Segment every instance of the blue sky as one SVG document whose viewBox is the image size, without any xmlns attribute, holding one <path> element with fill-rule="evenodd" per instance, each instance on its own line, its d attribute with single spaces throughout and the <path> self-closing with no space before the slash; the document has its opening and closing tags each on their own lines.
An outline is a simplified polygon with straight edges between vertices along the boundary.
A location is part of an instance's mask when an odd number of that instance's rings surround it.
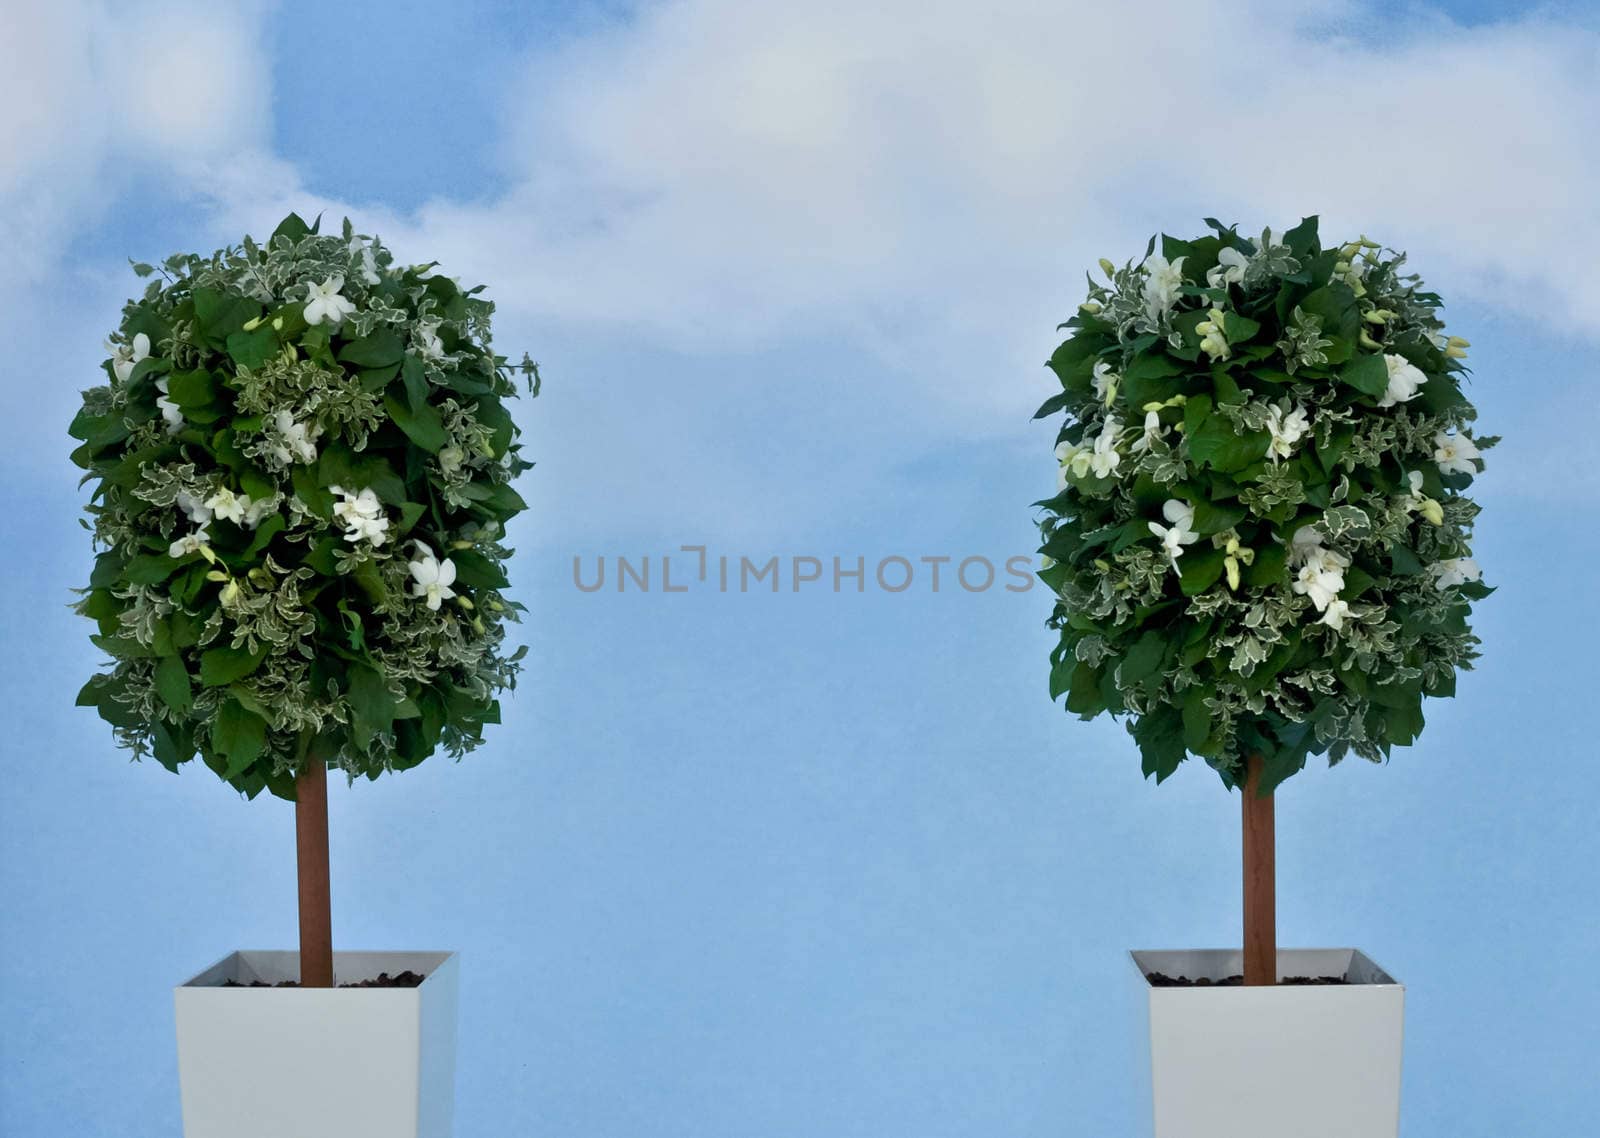
<svg viewBox="0 0 1600 1138">
<path fill-rule="evenodd" d="M 8 13 L 0 101 L 0 227 L 10 359 L 0 472 L 14 496 L 4 524 L 8 784 L 0 810 L 0 1133 L 154 1138 L 178 1127 L 169 987 L 229 949 L 293 943 L 292 814 L 281 802 L 244 803 L 206 774 L 132 765 L 72 697 L 97 660 L 66 593 L 89 569 L 65 427 L 133 281 L 124 262 L 264 233 L 288 208 L 352 215 L 410 256 L 493 286 L 499 344 L 545 364 L 546 393 L 520 410 L 534 456 L 513 579 L 529 613 L 530 670 L 483 751 L 333 794 L 335 937 L 348 947 L 457 947 L 464 953 L 458 1133 L 693 1137 L 1124 1134 L 1141 1118 L 1130 1065 L 1138 1018 L 1121 987 L 1126 949 L 1235 943 L 1238 804 L 1197 764 L 1155 789 L 1118 724 L 1076 722 L 1047 700 L 1043 592 L 580 594 L 571 559 L 669 554 L 687 542 L 738 556 L 1010 556 L 1035 548 L 1029 504 L 1053 486 L 1052 430 L 1028 419 L 1050 387 L 1041 365 L 1096 256 L 1133 257 L 1150 231 L 1198 229 L 1203 214 L 1280 227 L 1310 212 L 1409 250 L 1472 347 L 1482 429 L 1506 436 L 1482 480 L 1478 558 L 1499 590 L 1476 615 L 1486 659 L 1390 765 L 1309 769 L 1279 799 L 1282 943 L 1358 945 L 1407 983 L 1406 1138 L 1564 1138 L 1589 1129 L 1600 1004 L 1584 971 L 1599 939 L 1591 707 L 1597 626 L 1586 588 L 1596 555 L 1591 410 L 1600 326 L 1597 30 L 1584 8 L 1414 7 L 1381 18 L 1365 5 L 1007 5 L 981 21 L 959 6 L 768 6 L 696 0 L 670 6 L 460 5 L 58 5 Z"/>
</svg>

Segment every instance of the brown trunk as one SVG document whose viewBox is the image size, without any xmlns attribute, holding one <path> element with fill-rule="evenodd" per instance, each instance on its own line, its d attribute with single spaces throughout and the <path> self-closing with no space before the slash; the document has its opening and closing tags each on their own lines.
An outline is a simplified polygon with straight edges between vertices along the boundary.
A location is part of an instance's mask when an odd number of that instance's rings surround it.
<svg viewBox="0 0 1600 1138">
<path fill-rule="evenodd" d="M 333 987 L 326 764 L 313 757 L 297 778 L 295 812 L 296 821 L 301 981 L 302 987 Z"/>
<path fill-rule="evenodd" d="M 1258 754 L 1247 758 L 1247 777 L 1242 792 L 1243 902 L 1243 983 L 1250 987 L 1276 984 L 1277 960 L 1275 917 L 1275 856 L 1274 801 L 1271 795 L 1259 796 L 1263 760 Z"/>
</svg>

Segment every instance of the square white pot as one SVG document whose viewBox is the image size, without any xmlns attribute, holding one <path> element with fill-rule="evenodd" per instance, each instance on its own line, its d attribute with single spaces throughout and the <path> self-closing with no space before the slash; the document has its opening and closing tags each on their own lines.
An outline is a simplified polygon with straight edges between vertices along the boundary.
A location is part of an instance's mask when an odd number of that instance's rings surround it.
<svg viewBox="0 0 1600 1138">
<path fill-rule="evenodd" d="M 458 956 L 447 952 L 335 952 L 335 983 L 365 980 L 410 969 L 426 976 L 416 988 L 337 988 L 325 989 L 222 987 L 230 979 L 246 986 L 257 979 L 270 984 L 299 977 L 299 953 L 292 951 L 235 951 L 175 990 L 179 1075 L 185 1138 L 449 1138 L 453 1113 L 458 973 Z"/>
<path fill-rule="evenodd" d="M 1278 976 L 1344 976 L 1348 985 L 1248 987 L 1155 987 L 1145 978 L 1149 972 L 1216 981 L 1243 972 L 1240 950 L 1132 951 L 1138 997 L 1148 1012 L 1149 1061 L 1155 1138 L 1397 1138 L 1399 1117 L 1404 988 L 1361 951 L 1346 949 L 1279 949 Z"/>
</svg>

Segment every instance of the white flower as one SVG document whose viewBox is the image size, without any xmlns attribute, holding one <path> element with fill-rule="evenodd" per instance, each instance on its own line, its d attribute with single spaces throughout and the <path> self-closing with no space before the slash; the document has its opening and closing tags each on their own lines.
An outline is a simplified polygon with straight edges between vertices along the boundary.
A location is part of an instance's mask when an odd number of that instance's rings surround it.
<svg viewBox="0 0 1600 1138">
<path fill-rule="evenodd" d="M 442 448 L 436 456 L 441 472 L 447 476 L 451 476 L 460 470 L 465 455 L 461 447 L 454 444 L 449 444 Z M 1058 445 L 1058 459 L 1060 449 Z"/>
<path fill-rule="evenodd" d="M 185 491 L 179 490 L 175 497 L 175 503 L 186 515 L 192 524 L 199 526 L 203 526 L 212 520 L 213 512 L 204 502 Z"/>
<path fill-rule="evenodd" d="M 251 497 L 241 493 L 237 494 L 224 485 L 204 501 L 204 506 L 213 512 L 215 517 L 240 525 L 244 524 L 246 516 L 252 505 Z"/>
<path fill-rule="evenodd" d="M 421 559 L 408 562 L 408 568 L 413 578 L 412 596 L 426 599 L 427 608 L 437 611 L 444 599 L 450 599 L 456 595 L 450 587 L 456 578 L 456 568 L 449 558 L 438 560 L 430 548 L 418 540 L 415 544 Z"/>
<path fill-rule="evenodd" d="M 209 540 L 207 530 L 203 527 L 174 541 L 169 545 L 168 556 L 175 559 L 182 558 L 190 554 L 198 553 L 207 547 Z"/>
<path fill-rule="evenodd" d="M 1280 404 L 1268 407 L 1266 425 L 1271 438 L 1268 450 L 1268 457 L 1276 465 L 1281 459 L 1291 457 L 1295 446 L 1309 431 L 1310 426 L 1306 411 L 1297 403 L 1291 411 L 1288 401 L 1284 400 Z"/>
<path fill-rule="evenodd" d="M 308 325 L 318 325 L 326 320 L 331 325 L 336 326 L 356 311 L 356 304 L 339 294 L 345 282 L 343 276 L 335 275 L 320 283 L 308 282 L 308 295 L 304 310 L 304 317 Z"/>
<path fill-rule="evenodd" d="M 1194 508 L 1183 500 L 1169 499 L 1163 505 L 1163 515 L 1170 525 L 1163 525 L 1153 521 L 1147 523 L 1152 534 L 1161 539 L 1163 547 L 1175 570 L 1178 566 L 1178 559 L 1183 553 L 1183 547 L 1198 540 L 1200 535 L 1193 530 L 1194 520 Z"/>
<path fill-rule="evenodd" d="M 371 246 L 359 237 L 355 237 L 351 240 L 349 248 L 352 256 L 360 256 L 360 276 L 364 283 L 370 286 L 380 283 L 380 277 L 377 272 L 374 253 Z"/>
<path fill-rule="evenodd" d="M 180 407 L 168 397 L 169 377 L 163 376 L 155 382 L 159 393 L 155 403 L 166 422 L 168 435 L 176 435 L 183 427 L 185 421 Z"/>
<path fill-rule="evenodd" d="M 1430 566 L 1430 570 L 1435 576 L 1435 588 L 1440 590 L 1470 582 L 1475 582 L 1481 580 L 1481 569 L 1472 558 L 1453 558 L 1437 562 Z"/>
<path fill-rule="evenodd" d="M 1121 457 L 1116 448 L 1116 438 L 1120 428 L 1119 420 L 1113 415 L 1105 420 L 1100 433 L 1095 440 L 1090 458 L 1090 469 L 1096 477 L 1110 477 L 1120 464 Z"/>
<path fill-rule="evenodd" d="M 1115 396 L 1117 385 L 1120 379 L 1119 374 L 1112 370 L 1108 362 L 1101 360 L 1094 365 L 1092 375 L 1092 386 L 1097 399 L 1109 406 Z"/>
<path fill-rule="evenodd" d="M 112 365 L 114 374 L 119 382 L 126 383 L 136 365 L 150 355 L 150 342 L 146 333 L 140 332 L 133 337 L 130 344 L 118 345 L 106 344 L 107 349 L 113 353 Z"/>
<path fill-rule="evenodd" d="M 1150 450 L 1154 442 L 1163 438 L 1166 428 L 1162 423 L 1158 411 L 1152 410 L 1146 412 L 1142 434 L 1132 445 L 1131 449 L 1132 453 L 1143 453 Z"/>
<path fill-rule="evenodd" d="M 1387 353 L 1384 358 L 1388 373 L 1388 386 L 1376 406 L 1385 408 L 1414 399 L 1427 380 L 1427 376 L 1404 357 L 1397 354 Z"/>
<path fill-rule="evenodd" d="M 1269 248 L 1281 246 L 1282 242 L 1279 236 L 1269 226 L 1264 232 L 1260 249 L 1264 250 Z"/>
<path fill-rule="evenodd" d="M 278 410 L 272 418 L 280 441 L 272 443 L 271 452 L 279 461 L 287 466 L 292 460 L 309 464 L 317 459 L 316 441 L 321 435 L 321 426 L 296 421 L 288 410 Z"/>
<path fill-rule="evenodd" d="M 1230 245 L 1219 250 L 1217 265 L 1207 271 L 1206 277 L 1208 286 L 1213 288 L 1224 287 L 1229 284 L 1241 282 L 1249 259 L 1242 253 Z"/>
<path fill-rule="evenodd" d="M 387 537 L 389 522 L 384 515 L 382 505 L 373 490 L 367 488 L 357 492 L 351 492 L 337 486 L 331 486 L 329 490 L 341 496 L 341 501 L 335 504 L 333 510 L 334 518 L 346 527 L 345 540 L 353 543 L 365 539 L 375 546 L 383 544 Z"/>
<path fill-rule="evenodd" d="M 246 499 L 249 503 L 244 511 L 243 524 L 246 528 L 254 530 L 266 516 L 276 512 L 278 496 L 274 495 L 270 498 L 253 500 Z"/>
<path fill-rule="evenodd" d="M 1443 512 L 1441 504 L 1422 493 L 1424 477 L 1421 471 L 1410 471 L 1406 477 L 1410 492 L 1401 498 L 1401 507 L 1408 512 L 1415 511 L 1420 512 L 1427 521 L 1436 526 L 1443 524 Z"/>
<path fill-rule="evenodd" d="M 1345 585 L 1344 570 L 1352 564 L 1348 556 L 1321 546 L 1322 535 L 1313 527 L 1306 526 L 1296 531 L 1287 552 L 1290 565 L 1299 567 L 1291 587 L 1297 594 L 1309 596 L 1318 611 L 1324 613 Z"/>
<path fill-rule="evenodd" d="M 419 321 L 413 340 L 418 353 L 422 358 L 436 360 L 440 359 L 445 355 L 442 341 L 437 333 L 439 325 L 438 321 Z"/>
<path fill-rule="evenodd" d="M 1463 435 L 1451 435 L 1441 431 L 1436 434 L 1434 457 L 1441 473 L 1446 475 L 1454 473 L 1471 474 L 1477 473 L 1476 461 L 1482 457 L 1473 440 Z"/>
<path fill-rule="evenodd" d="M 1089 471 L 1092 452 L 1090 448 L 1081 443 L 1072 444 L 1063 439 L 1054 450 L 1059 464 L 1057 489 L 1064 489 L 1067 484 L 1069 470 L 1075 477 L 1083 478 Z"/>
<path fill-rule="evenodd" d="M 1209 310 L 1208 319 L 1197 324 L 1195 329 L 1202 337 L 1199 347 L 1213 360 L 1224 360 L 1231 356 L 1231 348 L 1225 334 L 1226 317 L 1224 312 L 1219 308 L 1214 307 Z"/>
<path fill-rule="evenodd" d="M 1287 560 L 1291 567 L 1303 564 L 1315 553 L 1319 554 L 1323 551 L 1322 546 L 1323 536 L 1315 526 L 1306 525 L 1296 530 L 1287 548 Z"/>
<path fill-rule="evenodd" d="M 1347 603 L 1341 599 L 1335 597 L 1329 601 L 1318 623 L 1324 624 L 1336 631 L 1341 630 L 1345 619 L 1349 616 L 1350 611 Z"/>
<path fill-rule="evenodd" d="M 1318 611 L 1323 613 L 1333 601 L 1345 584 L 1342 572 L 1326 572 L 1319 563 L 1308 563 L 1301 567 L 1290 587 L 1298 594 L 1309 596 Z"/>
<path fill-rule="evenodd" d="M 1182 267 L 1185 257 L 1180 257 L 1169 263 L 1164 256 L 1154 253 L 1143 262 L 1143 267 L 1148 274 L 1143 291 L 1147 315 L 1152 322 L 1158 322 L 1176 303 L 1179 290 L 1183 286 Z"/>
</svg>

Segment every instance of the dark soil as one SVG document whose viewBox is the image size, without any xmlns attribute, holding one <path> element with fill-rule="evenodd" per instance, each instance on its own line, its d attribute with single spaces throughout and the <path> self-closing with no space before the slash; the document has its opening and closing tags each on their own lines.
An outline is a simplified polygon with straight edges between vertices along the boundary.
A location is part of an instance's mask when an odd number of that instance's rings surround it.
<svg viewBox="0 0 1600 1138">
<path fill-rule="evenodd" d="M 1216 981 L 1206 978 L 1172 977 L 1160 972 L 1147 973 L 1146 978 L 1152 987 L 1238 987 L 1243 985 L 1243 975 L 1237 974 Z M 1292 976 L 1278 981 L 1279 986 L 1348 985 L 1349 981 L 1343 976 Z"/>
<path fill-rule="evenodd" d="M 415 988 L 423 982 L 425 975 L 410 970 L 406 970 L 394 975 L 383 971 L 377 978 L 339 984 L 339 988 Z M 230 979 L 224 983 L 222 987 L 279 988 L 296 988 L 300 986 L 299 982 L 294 980 L 285 980 L 274 985 L 258 980 L 246 985 Z"/>
</svg>

